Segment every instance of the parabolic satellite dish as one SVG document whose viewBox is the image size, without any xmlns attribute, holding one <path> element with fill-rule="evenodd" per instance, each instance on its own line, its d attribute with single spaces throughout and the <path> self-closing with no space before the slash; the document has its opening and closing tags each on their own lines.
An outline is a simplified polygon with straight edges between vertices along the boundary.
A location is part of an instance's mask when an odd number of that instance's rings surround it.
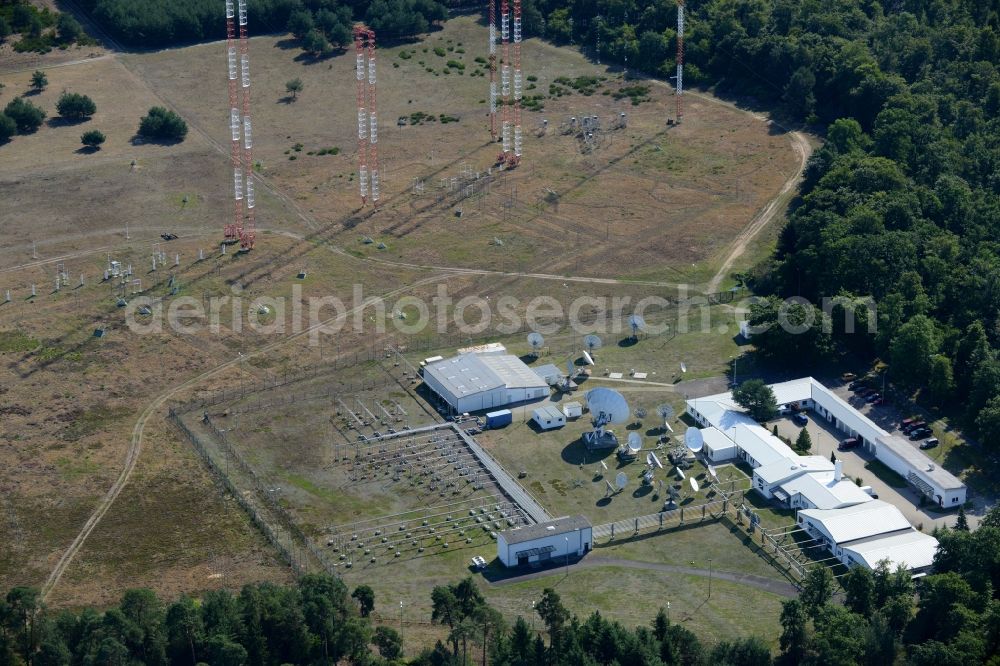
<svg viewBox="0 0 1000 666">
<path fill-rule="evenodd" d="M 651 453 L 647 453 L 646 462 L 647 466 L 653 467 L 652 455 L 654 455 L 650 452 Z"/>
<path fill-rule="evenodd" d="M 632 314 L 629 318 L 629 324 L 632 329 L 634 333 L 644 329 L 646 325 L 644 319 L 641 315 L 637 314 Z"/>
<path fill-rule="evenodd" d="M 633 453 L 636 453 L 641 450 L 642 446 L 642 442 L 641 435 L 636 432 L 631 432 L 628 436 L 627 442 L 629 450 Z"/>
<path fill-rule="evenodd" d="M 585 349 L 583 353 L 584 360 L 586 361 L 588 365 L 595 365 L 593 358 Z"/>
<path fill-rule="evenodd" d="M 544 337 L 540 333 L 536 332 L 531 332 L 527 337 L 527 341 L 534 351 L 542 347 L 544 343 Z"/>
<path fill-rule="evenodd" d="M 712 465 L 708 465 L 707 468 L 709 474 L 713 479 L 718 480 L 716 469 Z"/>
<path fill-rule="evenodd" d="M 699 486 L 697 481 L 694 477 L 690 477 L 689 482 L 691 487 L 694 492 L 698 492 L 699 490 Z"/>
<path fill-rule="evenodd" d="M 622 394 L 614 390 L 602 387 L 590 390 L 586 395 L 588 407 L 597 420 L 603 420 L 605 424 L 620 424 L 626 422 L 630 416 L 630 409 Z"/>
<path fill-rule="evenodd" d="M 676 468 L 679 480 L 684 480 L 686 477 L 683 471 L 680 467 Z"/>
<path fill-rule="evenodd" d="M 703 448 L 704 441 L 702 433 L 700 429 L 692 427 L 687 430 L 684 437 L 686 447 L 693 452 L 697 453 L 699 451 Z"/>
<path fill-rule="evenodd" d="M 651 452 L 650 455 L 652 462 L 657 468 L 662 469 L 663 469 L 663 464 L 655 454 Z"/>
<path fill-rule="evenodd" d="M 623 472 L 619 472 L 616 477 L 616 485 L 619 490 L 624 489 L 627 484 L 627 475 Z"/>
<path fill-rule="evenodd" d="M 602 341 L 600 337 L 594 334 L 590 334 L 585 336 L 583 341 L 588 350 L 593 350 L 602 347 Z"/>
<path fill-rule="evenodd" d="M 680 363 L 680 368 L 683 374 L 687 372 L 687 368 L 685 363 L 683 362 Z"/>
<path fill-rule="evenodd" d="M 608 468 L 606 463 L 602 460 L 601 462 L 600 460 L 600 464 L 602 468 L 602 469 L 606 471 Z"/>
</svg>

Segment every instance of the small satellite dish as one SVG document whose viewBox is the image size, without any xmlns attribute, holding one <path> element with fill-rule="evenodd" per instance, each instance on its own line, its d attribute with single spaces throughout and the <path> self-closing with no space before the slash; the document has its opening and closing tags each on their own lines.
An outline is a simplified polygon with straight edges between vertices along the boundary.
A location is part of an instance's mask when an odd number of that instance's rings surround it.
<svg viewBox="0 0 1000 666">
<path fill-rule="evenodd" d="M 699 490 L 699 486 L 697 481 L 695 478 L 691 477 L 689 480 L 690 485 L 693 491 L 697 493 Z"/>
<path fill-rule="evenodd" d="M 535 353 L 544 345 L 544 337 L 540 333 L 536 332 L 532 332 L 527 337 L 527 341 L 532 348 Z"/>
<path fill-rule="evenodd" d="M 630 415 L 630 410 L 626 401 L 622 394 L 614 390 L 602 387 L 590 390 L 586 395 L 588 407 L 595 418 L 602 420 L 606 423 L 619 424 L 626 422 Z"/>
<path fill-rule="evenodd" d="M 681 361 L 680 366 L 682 373 L 686 373 L 687 372 L 687 368 L 685 363 Z"/>
<path fill-rule="evenodd" d="M 590 334 L 584 337 L 584 344 L 588 350 L 592 351 L 602 346 L 602 341 L 600 337 L 594 334 Z"/>
<path fill-rule="evenodd" d="M 616 477 L 616 485 L 619 490 L 624 489 L 627 484 L 627 475 L 623 472 L 619 472 Z"/>
<path fill-rule="evenodd" d="M 686 477 L 686 476 L 683 471 L 680 467 L 677 467 L 677 472 L 679 479 L 683 481 Z"/>
<path fill-rule="evenodd" d="M 594 361 L 591 355 L 585 350 L 583 352 L 583 356 L 588 365 L 595 365 Z"/>
<path fill-rule="evenodd" d="M 608 468 L 606 463 L 602 460 L 601 462 L 600 460 L 600 464 L 602 468 L 602 469 L 606 471 Z"/>
<path fill-rule="evenodd" d="M 685 445 L 689 450 L 696 453 L 703 448 L 704 440 L 700 429 L 692 427 L 687 430 L 684 437 Z"/>
<path fill-rule="evenodd" d="M 646 464 L 651 467 L 653 466 L 652 457 L 652 452 L 648 453 L 647 452 L 646 460 Z"/>
<path fill-rule="evenodd" d="M 663 469 L 663 464 L 655 454 L 651 452 L 650 455 L 652 462 L 657 468 L 662 469 Z"/>
<path fill-rule="evenodd" d="M 717 481 L 718 479 L 717 473 L 715 467 L 711 465 L 708 465 L 707 468 L 709 474 L 713 479 Z"/>
<path fill-rule="evenodd" d="M 674 432 L 672 428 L 669 423 L 665 421 L 664 423 L 664 427 L 671 433 L 673 433 Z"/>
<path fill-rule="evenodd" d="M 610 481 L 606 481 L 607 488 L 609 492 L 615 492 L 615 488 L 611 483 Z"/>
<path fill-rule="evenodd" d="M 642 446 L 642 442 L 641 435 L 634 431 L 628 434 L 627 444 L 629 449 L 631 453 L 636 453 L 641 450 Z"/>
</svg>

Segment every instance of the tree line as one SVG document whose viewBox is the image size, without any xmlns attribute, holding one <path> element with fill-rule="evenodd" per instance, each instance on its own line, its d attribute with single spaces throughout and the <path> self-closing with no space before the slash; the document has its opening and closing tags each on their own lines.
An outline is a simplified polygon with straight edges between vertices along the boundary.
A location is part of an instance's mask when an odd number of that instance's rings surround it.
<svg viewBox="0 0 1000 666">
<path fill-rule="evenodd" d="M 806 332 L 789 335 L 776 327 L 754 340 L 764 354 L 784 364 L 808 367 L 844 351 L 889 362 L 889 380 L 929 405 L 950 408 L 995 456 L 1000 456 L 1000 131 L 1000 5 L 993 0 L 687 0 L 685 80 L 763 103 L 794 120 L 826 127 L 826 144 L 814 153 L 774 257 L 745 276 L 758 293 L 804 297 L 815 305 L 786 306 L 783 316 Z M 663 77 L 672 74 L 676 44 L 676 3 L 641 0 L 525 0 L 525 29 L 557 42 L 578 44 L 607 58 Z M 762 303 L 753 316 L 759 324 L 777 323 L 781 303 L 776 299 Z M 845 304 L 823 313 L 822 299 L 839 297 Z M 859 323 L 849 335 L 842 324 L 849 316 Z M 874 308 L 853 299 L 872 297 Z"/>
<path fill-rule="evenodd" d="M 1000 508 L 993 508 L 972 533 L 961 515 L 956 528 L 935 531 L 940 543 L 932 574 L 915 581 L 903 567 L 893 571 L 885 560 L 873 570 L 855 566 L 840 578 L 843 594 L 834 602 L 836 583 L 828 567 L 811 568 L 798 598 L 783 601 L 778 636 L 722 637 L 712 645 L 704 642 L 682 623 L 672 621 L 666 609 L 653 613 L 648 626 L 626 626 L 595 611 L 583 619 L 569 612 L 556 590 L 546 588 L 534 606 L 542 631 L 520 616 L 511 625 L 489 603 L 472 577 L 431 590 L 432 621 L 447 632 L 444 639 L 412 656 L 404 655 L 402 636 L 392 625 L 374 625 L 375 593 L 365 584 L 350 591 L 341 579 L 310 573 L 291 585 L 248 584 L 236 594 L 225 590 L 207 592 L 197 599 L 184 595 L 169 605 L 147 589 L 127 591 L 118 604 L 101 612 L 95 609 L 49 611 L 33 588 L 14 587 L 0 603 L 0 666 L 145 665 L 277 666 L 281 664 L 351 664 L 357 666 L 611 666 L 724 666 L 862 665 L 963 666 L 996 663 L 1000 648 Z M 775 656 L 769 646 L 776 641 L 779 647 Z"/>
<path fill-rule="evenodd" d="M 252 34 L 291 32 L 304 41 L 303 46 L 312 52 L 323 53 L 350 43 L 352 22 L 363 20 L 379 33 L 380 37 L 395 40 L 427 31 L 434 22 L 446 19 L 447 12 L 443 4 L 434 0 L 280 0 L 247 0 Z M 150 3 L 145 0 L 80 0 L 94 19 L 114 37 L 126 45 L 143 48 L 162 47 L 214 39 L 223 39 L 227 35 L 223 3 L 210 0 L 177 0 L 167 3 Z"/>
</svg>

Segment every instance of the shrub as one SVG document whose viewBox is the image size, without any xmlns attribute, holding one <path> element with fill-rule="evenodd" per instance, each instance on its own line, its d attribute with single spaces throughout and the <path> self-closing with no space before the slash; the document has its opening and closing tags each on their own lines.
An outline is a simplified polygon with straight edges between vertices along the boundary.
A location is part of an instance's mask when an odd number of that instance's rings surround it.
<svg viewBox="0 0 1000 666">
<path fill-rule="evenodd" d="M 437 56 L 441 57 L 445 57 L 447 53 L 446 49 L 442 47 L 434 47 L 433 51 Z"/>
<path fill-rule="evenodd" d="M 57 23 L 57 31 L 60 40 L 67 43 L 78 40 L 83 34 L 83 29 L 79 22 L 71 15 L 67 13 L 60 13 Z"/>
<path fill-rule="evenodd" d="M 31 79 L 31 86 L 34 90 L 39 91 L 43 90 L 48 84 L 47 76 L 42 70 L 37 70 L 33 72 Z"/>
<path fill-rule="evenodd" d="M 63 93 L 60 97 L 57 103 L 57 110 L 60 115 L 69 120 L 78 121 L 88 118 L 96 112 L 96 105 L 88 96 L 76 93 Z"/>
<path fill-rule="evenodd" d="M 147 115 L 141 119 L 138 132 L 139 136 L 149 139 L 172 141 L 182 141 L 187 135 L 187 126 L 184 120 L 176 113 L 161 107 L 152 107 Z"/>
<path fill-rule="evenodd" d="M 14 120 L 4 113 L 0 113 L 0 143 L 8 141 L 17 131 L 17 126 Z"/>
<path fill-rule="evenodd" d="M 99 148 L 99 146 L 105 142 L 106 138 L 104 134 L 98 130 L 91 130 L 81 134 L 81 143 L 85 146 L 91 148 Z"/>
<path fill-rule="evenodd" d="M 37 130 L 45 119 L 46 114 L 42 109 L 28 101 L 20 97 L 10 101 L 3 112 L 14 121 L 16 125 L 18 133 L 23 134 L 31 133 Z"/>
<path fill-rule="evenodd" d="M 465 65 L 459 61 L 455 60 L 448 60 L 446 64 L 447 67 L 458 70 L 465 70 Z"/>
</svg>

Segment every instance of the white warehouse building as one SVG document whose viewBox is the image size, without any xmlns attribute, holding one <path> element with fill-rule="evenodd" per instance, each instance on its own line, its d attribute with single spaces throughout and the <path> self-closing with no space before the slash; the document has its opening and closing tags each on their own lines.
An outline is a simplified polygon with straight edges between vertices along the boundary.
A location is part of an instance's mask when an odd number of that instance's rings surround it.
<svg viewBox="0 0 1000 666">
<path fill-rule="evenodd" d="M 454 413 L 464 413 L 496 408 L 515 403 L 534 400 L 548 396 L 550 391 L 548 383 L 516 356 L 507 354 L 487 353 L 468 353 L 434 362 L 423 367 L 423 380 L 427 387 L 447 404 Z"/>
<path fill-rule="evenodd" d="M 891 469 L 899 474 L 937 505 L 944 508 L 956 508 L 966 501 L 967 488 L 959 479 L 936 464 L 904 438 L 888 433 L 812 377 L 770 385 L 780 409 L 785 412 L 794 409 L 810 410 L 848 436 L 858 438 L 866 450 Z M 777 453 L 769 452 L 757 442 L 764 439 L 761 428 L 733 401 L 732 394 L 726 393 L 688 400 L 686 412 L 702 426 L 716 428 L 735 442 L 739 450 L 737 454 L 753 467 L 768 464 L 769 460 L 756 459 L 757 452 L 766 457 L 774 457 Z"/>
<path fill-rule="evenodd" d="M 582 516 L 564 516 L 548 522 L 503 531 L 497 535 L 497 556 L 506 567 L 513 567 L 527 565 L 544 565 L 552 561 L 561 562 L 560 558 L 581 557 L 593 549 L 592 526 L 588 519 Z"/>
</svg>

